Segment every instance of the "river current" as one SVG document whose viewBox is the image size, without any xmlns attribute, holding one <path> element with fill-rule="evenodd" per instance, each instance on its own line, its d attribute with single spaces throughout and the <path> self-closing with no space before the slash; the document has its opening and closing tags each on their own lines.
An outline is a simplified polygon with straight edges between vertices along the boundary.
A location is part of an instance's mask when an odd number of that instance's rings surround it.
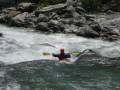
<svg viewBox="0 0 120 90">
<path fill-rule="evenodd" d="M 1 67 L 0 72 L 0 90 L 120 90 L 120 73 L 119 68 L 108 67 L 82 66 L 80 64 L 72 65 L 68 65 L 56 63 L 49 62 L 47 63 L 42 63 L 41 68 L 37 69 L 31 68 L 31 73 L 23 72 L 25 73 L 20 73 L 20 71 L 16 71 L 5 76 L 6 72 L 3 67 Z M 4 38 L 0 38 L 0 61 L 1 61 L 7 64 L 14 64 L 27 61 L 38 60 L 45 58 L 47 58 L 42 55 L 43 52 L 55 53 L 59 52 L 60 47 L 61 48 L 65 48 L 66 52 L 81 51 L 88 49 L 92 49 L 94 50 L 103 56 L 110 57 L 119 57 L 120 55 L 120 41 L 112 42 L 104 41 L 97 39 L 89 39 L 72 35 L 60 34 L 49 34 L 49 35 L 36 32 L 32 32 L 32 30 L 30 29 L 18 28 L 14 28 L 1 25 L 0 26 L 0 32 L 4 34 Z"/>
</svg>

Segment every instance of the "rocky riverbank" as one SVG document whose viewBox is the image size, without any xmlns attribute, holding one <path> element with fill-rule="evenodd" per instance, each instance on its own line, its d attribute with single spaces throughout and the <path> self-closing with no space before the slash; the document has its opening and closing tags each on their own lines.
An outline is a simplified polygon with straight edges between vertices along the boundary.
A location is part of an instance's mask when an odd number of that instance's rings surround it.
<svg viewBox="0 0 120 90">
<path fill-rule="evenodd" d="M 83 7 L 82 9 L 81 3 L 72 3 L 66 2 L 68 3 L 63 3 L 54 5 L 50 5 L 39 9 L 34 3 L 20 3 L 17 7 L 13 7 L 5 8 L 1 11 L 0 18 L 0 23 L 6 24 L 10 26 L 21 27 L 32 28 L 36 31 L 38 31 L 46 33 L 59 33 L 74 34 L 78 36 L 81 36 L 89 38 L 101 38 L 105 40 L 114 41 L 120 39 L 120 32 L 119 28 L 117 28 L 111 27 L 110 23 L 106 23 L 102 24 L 96 20 L 97 16 L 96 15 L 92 15 L 86 14 L 86 11 Z M 116 23 L 116 26 L 120 24 L 118 23 Z"/>
</svg>

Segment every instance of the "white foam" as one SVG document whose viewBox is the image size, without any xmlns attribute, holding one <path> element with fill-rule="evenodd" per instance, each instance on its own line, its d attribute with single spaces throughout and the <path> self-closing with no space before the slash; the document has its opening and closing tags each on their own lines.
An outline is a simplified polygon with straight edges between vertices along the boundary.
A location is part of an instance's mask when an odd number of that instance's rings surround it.
<svg viewBox="0 0 120 90">
<path fill-rule="evenodd" d="M 1 25 L 0 26 L 1 30 L 0 31 L 1 32 L 4 34 L 5 40 L 6 38 L 14 42 L 13 44 L 15 44 L 10 48 L 13 48 L 12 51 L 9 51 L 9 49 L 4 49 L 5 52 L 8 52 L 6 53 L 2 53 L 4 52 L 0 51 L 0 61 L 2 61 L 6 63 L 15 63 L 27 61 L 35 60 L 43 58 L 42 55 L 43 52 L 47 52 L 52 53 L 59 52 L 59 48 L 65 48 L 66 52 L 71 52 L 76 50 L 81 51 L 85 50 L 86 49 L 97 49 L 102 55 L 107 56 L 118 56 L 120 53 L 120 45 L 119 41 L 117 42 L 112 43 L 103 41 L 101 40 L 87 39 L 82 37 L 78 37 L 73 35 L 57 34 L 52 34 L 48 35 L 32 32 L 26 32 L 30 29 L 27 29 L 27 31 L 23 28 L 12 28 Z M 11 45 L 8 41 L 7 45 L 9 46 Z"/>
</svg>

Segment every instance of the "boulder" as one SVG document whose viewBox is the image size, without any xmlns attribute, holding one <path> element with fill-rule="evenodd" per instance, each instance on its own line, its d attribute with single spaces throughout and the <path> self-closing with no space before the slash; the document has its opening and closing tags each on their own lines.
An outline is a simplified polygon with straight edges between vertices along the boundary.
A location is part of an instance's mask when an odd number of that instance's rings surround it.
<svg viewBox="0 0 120 90">
<path fill-rule="evenodd" d="M 65 27 L 65 31 L 64 29 L 65 33 L 76 33 L 78 31 L 78 27 L 72 24 L 73 25 L 67 25 L 66 23 Z"/>
<path fill-rule="evenodd" d="M 84 36 L 85 37 L 92 38 L 99 37 L 100 36 L 98 32 L 95 31 L 90 27 L 86 25 L 83 27 L 81 27 L 76 31 L 74 33 L 79 36 Z"/>
<path fill-rule="evenodd" d="M 10 25 L 15 26 L 24 26 L 26 23 L 25 18 L 28 17 L 29 13 L 28 15 L 28 12 L 24 12 L 24 13 L 18 15 L 12 18 L 11 23 L 10 21 Z"/>
<path fill-rule="evenodd" d="M 118 29 L 109 27 L 104 27 L 101 32 L 100 35 L 104 40 L 115 41 L 119 39 L 120 39 L 120 31 Z"/>
<path fill-rule="evenodd" d="M 55 11 L 64 9 L 68 6 L 65 4 L 57 4 L 55 5 L 50 5 L 41 9 L 40 9 L 36 11 L 35 12 L 36 16 L 37 15 L 41 13 L 45 13 L 52 12 L 54 11 L 55 13 Z"/>
<path fill-rule="evenodd" d="M 37 28 L 35 29 L 41 31 L 45 32 L 49 32 L 49 28 L 47 23 L 45 22 L 41 22 L 37 24 L 35 28 Z"/>
<path fill-rule="evenodd" d="M 20 3 L 18 6 L 18 10 L 22 11 L 23 12 L 32 12 L 36 7 L 37 6 L 33 3 Z"/>
<path fill-rule="evenodd" d="M 64 20 L 64 18 L 59 21 L 62 22 L 64 24 L 70 24 L 68 25 L 73 24 L 73 18 L 65 18 Z"/>
<path fill-rule="evenodd" d="M 75 7 L 76 12 L 80 14 L 84 13 L 85 11 L 86 13 L 85 9 L 80 6 L 76 6 L 78 7 Z"/>
<path fill-rule="evenodd" d="M 102 27 L 99 23 L 94 21 L 90 21 L 89 26 L 95 31 L 99 33 L 101 32 L 102 28 Z"/>
<path fill-rule="evenodd" d="M 0 37 L 3 37 L 3 33 L 0 33 Z"/>
<path fill-rule="evenodd" d="M 86 18 L 82 16 L 78 16 L 80 17 L 76 17 L 73 21 L 73 24 L 80 27 L 85 24 L 86 24 Z"/>
<path fill-rule="evenodd" d="M 64 25 L 58 21 L 56 20 L 50 20 L 48 23 L 50 29 L 54 32 L 64 32 Z"/>
<path fill-rule="evenodd" d="M 48 22 L 49 18 L 45 15 L 44 14 L 40 14 L 37 20 L 38 24 L 40 22 Z"/>
<path fill-rule="evenodd" d="M 92 20 L 96 18 L 96 15 L 85 14 L 84 16 L 86 19 L 87 20 Z"/>
</svg>

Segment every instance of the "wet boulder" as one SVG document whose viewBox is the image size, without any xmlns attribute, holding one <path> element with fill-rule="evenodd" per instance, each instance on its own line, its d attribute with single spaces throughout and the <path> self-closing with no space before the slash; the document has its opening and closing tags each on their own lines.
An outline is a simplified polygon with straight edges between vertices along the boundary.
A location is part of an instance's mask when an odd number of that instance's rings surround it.
<svg viewBox="0 0 120 90">
<path fill-rule="evenodd" d="M 47 23 L 45 22 L 41 22 L 37 24 L 35 28 L 36 30 L 45 32 L 49 32 L 49 28 Z"/>
<path fill-rule="evenodd" d="M 118 29 L 114 27 L 113 28 L 111 27 L 104 27 L 102 30 L 100 36 L 101 34 L 101 36 L 104 40 L 115 41 L 119 39 L 120 39 L 120 33 L 119 29 Z"/>
<path fill-rule="evenodd" d="M 85 37 L 92 38 L 99 37 L 99 33 L 95 31 L 90 27 L 88 25 L 84 25 L 86 26 L 81 27 L 76 31 L 74 33 L 79 36 L 84 36 Z"/>
<path fill-rule="evenodd" d="M 3 37 L 3 33 L 0 33 L 0 37 Z"/>
</svg>

